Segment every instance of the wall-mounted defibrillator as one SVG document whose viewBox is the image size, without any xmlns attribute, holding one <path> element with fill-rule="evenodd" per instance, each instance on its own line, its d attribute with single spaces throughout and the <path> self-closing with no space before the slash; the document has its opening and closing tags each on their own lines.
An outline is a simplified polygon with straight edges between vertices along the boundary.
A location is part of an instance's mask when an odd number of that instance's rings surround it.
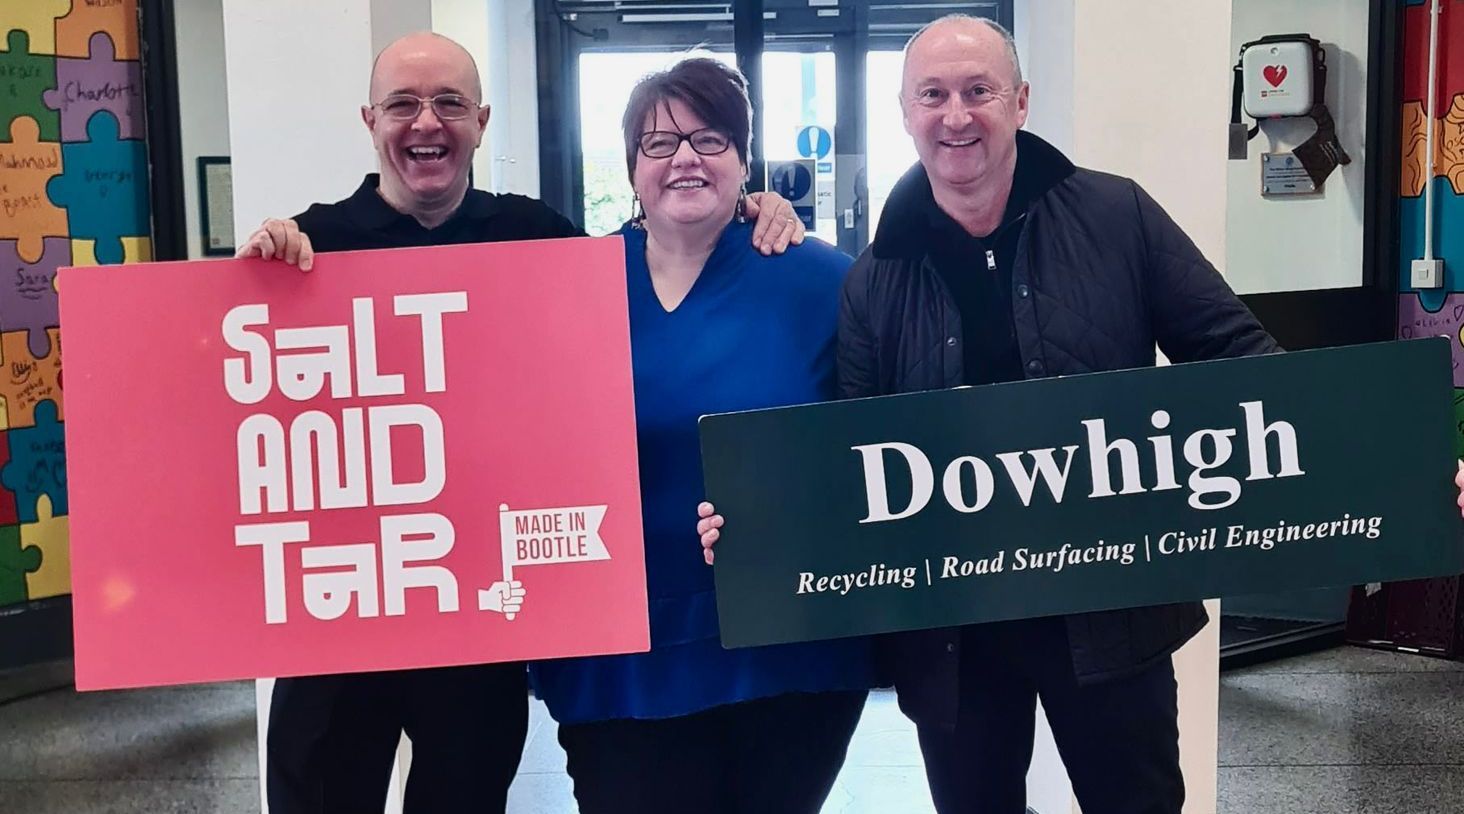
<svg viewBox="0 0 1464 814">
<path fill-rule="evenodd" d="M 1349 164 L 1351 160 L 1337 138 L 1336 125 L 1324 101 L 1327 70 L 1325 53 L 1319 41 L 1305 33 L 1267 36 L 1240 46 L 1239 61 L 1235 64 L 1229 146 L 1230 159 L 1245 160 L 1248 156 L 1248 142 L 1259 133 L 1261 120 L 1289 117 L 1308 117 L 1315 121 L 1317 130 L 1309 139 L 1289 153 L 1267 153 L 1262 156 L 1262 194 L 1295 194 L 1316 192 L 1338 165 Z M 1259 121 L 1248 129 L 1242 120 L 1242 108 L 1245 114 Z"/>
</svg>

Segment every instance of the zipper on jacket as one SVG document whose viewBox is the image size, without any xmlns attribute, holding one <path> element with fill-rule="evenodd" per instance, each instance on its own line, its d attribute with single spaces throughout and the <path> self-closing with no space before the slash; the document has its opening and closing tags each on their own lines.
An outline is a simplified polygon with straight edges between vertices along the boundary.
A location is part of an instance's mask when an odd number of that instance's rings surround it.
<svg viewBox="0 0 1464 814">
<path fill-rule="evenodd" d="M 1003 224 L 993 233 L 982 239 L 982 244 L 985 248 L 987 271 L 996 271 L 998 266 L 995 254 L 995 250 L 1006 231 L 1025 220 L 1027 213 L 1021 212 L 1011 220 Z"/>
</svg>

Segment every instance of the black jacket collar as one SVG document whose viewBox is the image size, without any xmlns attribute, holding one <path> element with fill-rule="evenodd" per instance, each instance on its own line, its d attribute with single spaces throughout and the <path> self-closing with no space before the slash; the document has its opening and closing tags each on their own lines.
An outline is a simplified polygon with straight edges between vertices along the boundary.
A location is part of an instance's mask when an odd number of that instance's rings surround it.
<svg viewBox="0 0 1464 814">
<path fill-rule="evenodd" d="M 897 182 L 885 204 L 872 246 L 873 255 L 879 258 L 922 257 L 929 247 L 932 227 L 930 213 L 935 204 L 928 176 L 923 166 L 917 163 Z M 1039 137 L 1026 131 L 1018 131 L 1016 135 L 1017 159 L 1012 191 L 1007 210 L 1008 219 L 1014 212 L 1021 212 L 1053 187 L 1074 173 L 1077 168 L 1059 150 Z"/>
</svg>

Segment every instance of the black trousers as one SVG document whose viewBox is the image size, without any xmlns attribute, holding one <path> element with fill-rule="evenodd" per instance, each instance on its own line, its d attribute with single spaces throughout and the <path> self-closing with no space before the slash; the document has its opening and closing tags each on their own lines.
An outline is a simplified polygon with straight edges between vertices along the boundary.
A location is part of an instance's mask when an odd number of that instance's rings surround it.
<svg viewBox="0 0 1464 814">
<path fill-rule="evenodd" d="M 409 814 L 440 812 L 504 812 L 509 788 L 521 758 L 527 727 L 527 682 L 522 662 L 404 671 L 279 679 L 273 690 L 267 739 L 266 791 L 271 814 L 378 814 L 383 810 L 396 750 L 403 730 L 412 739 L 413 758 L 406 784 L 404 810 Z"/>
<path fill-rule="evenodd" d="M 959 713 L 954 728 L 933 722 L 919 725 L 918 734 L 936 810 L 942 814 L 1024 814 L 1026 803 L 1026 774 L 1032 757 L 1036 700 L 1040 697 L 1083 814 L 1180 814 L 1185 791 L 1179 763 L 1177 689 L 1171 660 L 1167 658 L 1133 676 L 1080 686 L 1074 676 L 1065 623 L 1060 617 L 974 626 L 962 630 Z"/>
<path fill-rule="evenodd" d="M 867 695 L 867 691 L 784 695 L 723 706 L 687 716 L 657 720 L 616 720 L 559 727 L 559 739 L 568 756 L 568 768 L 581 814 L 817 814 L 836 780 Z"/>
</svg>

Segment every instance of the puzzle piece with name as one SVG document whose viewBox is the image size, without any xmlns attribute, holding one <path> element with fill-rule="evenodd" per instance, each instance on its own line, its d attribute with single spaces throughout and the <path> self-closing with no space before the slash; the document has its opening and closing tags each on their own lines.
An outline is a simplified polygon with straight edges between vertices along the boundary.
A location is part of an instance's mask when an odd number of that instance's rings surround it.
<svg viewBox="0 0 1464 814">
<path fill-rule="evenodd" d="M 0 141 L 9 141 L 10 122 L 18 116 L 27 116 L 36 120 L 39 126 L 40 140 L 54 142 L 60 139 L 60 115 L 46 106 L 44 96 L 57 86 L 57 60 L 52 56 L 31 54 L 29 50 L 29 34 L 15 29 L 8 34 L 8 50 L 0 51 L 0 99 L 4 99 L 4 114 L 0 121 Z"/>
<path fill-rule="evenodd" d="M 68 213 L 57 207 L 47 193 L 49 183 L 62 173 L 63 152 L 60 144 L 40 142 L 38 123 L 30 117 L 20 116 L 10 122 L 11 143 L 0 143 L 0 239 L 19 240 L 19 258 L 28 263 L 40 262 L 44 249 L 43 239 L 47 237 L 65 237 L 68 233 Z"/>
<path fill-rule="evenodd" d="M 1464 92 L 1453 98 L 1450 108 L 1438 122 L 1436 138 L 1437 149 L 1436 164 L 1438 174 L 1447 177 L 1455 195 L 1464 195 Z"/>
<path fill-rule="evenodd" d="M 151 240 L 147 237 L 125 237 L 121 238 L 124 251 L 123 263 L 151 262 L 153 258 Z M 96 240 L 71 240 L 71 266 L 99 266 L 95 253 Z"/>
<path fill-rule="evenodd" d="M 1399 338 L 1405 340 L 1437 336 L 1447 337 L 1450 341 L 1452 356 L 1454 387 L 1464 387 L 1464 338 L 1464 295 L 1445 294 L 1441 308 L 1430 308 L 1419 296 L 1405 292 L 1398 297 L 1399 307 L 1397 321 Z"/>
<path fill-rule="evenodd" d="M 1427 122 L 1427 116 L 1423 104 L 1418 101 L 1407 101 L 1403 103 L 1400 121 L 1400 140 L 1402 147 L 1402 165 L 1400 175 L 1400 197 L 1415 197 L 1420 196 L 1427 180 L 1425 176 L 1427 155 L 1425 130 Z"/>
<path fill-rule="evenodd" d="M 43 332 L 48 338 L 49 353 L 42 355 L 33 354 L 24 331 L 0 332 L 0 394 L 4 400 L 9 429 L 32 427 L 37 424 L 37 409 L 43 402 L 50 404 L 59 421 L 64 421 L 64 403 L 61 377 L 62 371 L 58 328 L 50 328 Z"/>
<path fill-rule="evenodd" d="M 96 31 L 106 32 L 115 44 L 118 59 L 138 60 L 139 52 L 138 0 L 75 0 L 69 13 L 55 21 L 55 52 L 57 56 L 86 57 L 89 40 Z"/>
<path fill-rule="evenodd" d="M 69 518 L 64 516 L 54 516 L 50 498 L 43 495 L 38 501 L 36 509 L 37 521 L 20 525 L 20 543 L 23 556 L 33 551 L 40 555 L 38 566 L 25 575 L 29 599 L 34 600 L 70 594 L 71 586 L 69 547 Z"/>
<path fill-rule="evenodd" d="M 39 549 L 33 550 L 29 547 L 22 548 L 21 543 L 20 526 L 16 525 L 0 526 L 0 607 L 22 603 L 28 600 L 27 576 L 41 566 Z"/>
<path fill-rule="evenodd" d="M 1455 195 L 1464 195 L 1464 92 L 1453 97 L 1450 107 L 1435 123 L 1434 171 L 1436 176 L 1446 177 Z M 1427 116 L 1421 101 L 1408 101 L 1403 104 L 1400 128 L 1400 139 L 1403 151 L 1400 179 L 1400 196 L 1406 198 L 1421 196 L 1425 184 L 1426 158 L 1426 134 Z"/>
<path fill-rule="evenodd" d="M 57 18 L 67 15 L 72 5 L 72 0 L 6 0 L 3 15 L 9 29 L 25 31 L 29 35 L 30 49 L 32 54 L 53 55 L 57 53 L 56 46 Z"/>
<path fill-rule="evenodd" d="M 100 110 L 107 110 L 115 116 L 120 124 L 120 139 L 141 140 L 145 134 L 143 116 L 141 63 L 136 61 L 123 61 L 115 58 L 112 41 L 105 32 L 97 32 L 90 41 L 91 56 L 84 59 L 61 57 L 55 58 L 54 89 L 44 94 L 45 106 L 60 113 L 61 140 L 68 142 L 88 141 L 87 125 L 92 115 Z"/>
<path fill-rule="evenodd" d="M 15 493 L 19 519 L 22 524 L 38 522 L 37 505 L 41 495 L 50 496 L 55 515 L 69 515 L 66 488 L 64 425 L 58 421 L 55 402 L 44 401 L 34 407 L 35 426 L 18 428 L 12 427 L 8 432 L 11 453 L 10 460 L 0 471 L 0 483 Z"/>
<path fill-rule="evenodd" d="M 58 269 L 71 264 L 72 241 L 64 238 L 43 238 L 43 255 L 38 263 L 28 263 L 20 258 L 16 241 L 0 241 L 0 331 L 28 331 L 30 351 L 36 358 L 45 358 L 50 352 L 50 340 L 46 330 L 59 324 L 57 292 L 55 280 Z"/>
<path fill-rule="evenodd" d="M 65 207 L 72 238 L 96 240 L 96 259 L 103 264 L 121 263 L 125 257 L 121 237 L 149 234 L 148 187 L 144 175 L 147 165 L 146 144 L 139 140 L 118 140 L 118 119 L 104 109 L 92 115 L 87 125 L 89 141 L 61 144 L 63 172 L 50 179 L 46 189 L 52 200 Z"/>
</svg>

